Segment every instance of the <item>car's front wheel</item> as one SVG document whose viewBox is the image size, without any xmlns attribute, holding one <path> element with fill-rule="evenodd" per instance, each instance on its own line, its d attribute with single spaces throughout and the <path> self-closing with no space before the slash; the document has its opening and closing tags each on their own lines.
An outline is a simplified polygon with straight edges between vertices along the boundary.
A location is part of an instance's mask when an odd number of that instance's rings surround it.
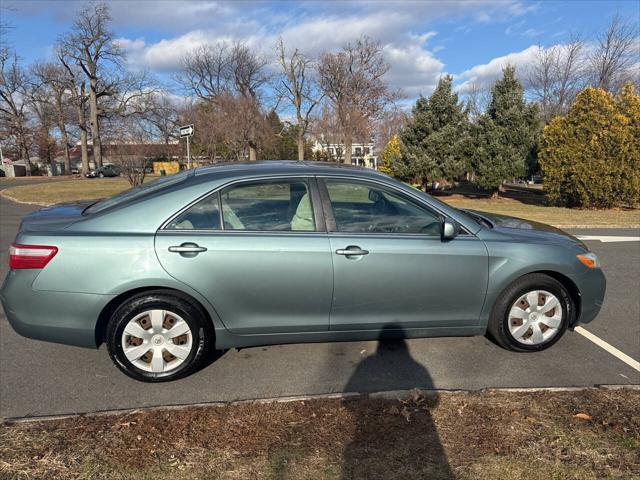
<svg viewBox="0 0 640 480">
<path fill-rule="evenodd" d="M 557 280 L 545 274 L 536 273 L 523 276 L 504 290 L 496 302 L 488 326 L 488 331 L 497 343 L 508 349 L 516 351 L 539 351 L 547 348 L 557 342 L 564 333 L 574 317 L 574 303 L 567 289 Z"/>
<path fill-rule="evenodd" d="M 201 310 L 182 297 L 161 291 L 142 293 L 127 300 L 114 312 L 107 327 L 106 341 L 110 357 L 119 369 L 134 379 L 149 382 L 171 381 L 188 375 L 197 369 L 202 362 L 212 343 L 211 329 Z"/>
</svg>

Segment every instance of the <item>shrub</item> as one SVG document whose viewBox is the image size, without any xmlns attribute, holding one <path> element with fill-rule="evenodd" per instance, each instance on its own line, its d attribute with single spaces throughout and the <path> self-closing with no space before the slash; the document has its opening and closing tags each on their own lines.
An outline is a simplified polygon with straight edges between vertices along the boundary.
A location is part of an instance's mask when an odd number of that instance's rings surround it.
<svg viewBox="0 0 640 480">
<path fill-rule="evenodd" d="M 588 88 L 580 92 L 567 115 L 555 118 L 545 127 L 540 153 L 540 165 L 543 173 L 547 197 L 553 203 L 572 207 L 593 208 L 607 208 L 624 205 L 636 206 L 640 199 L 640 98 L 635 93 L 631 84 L 627 84 L 616 98 L 602 89 Z"/>
</svg>

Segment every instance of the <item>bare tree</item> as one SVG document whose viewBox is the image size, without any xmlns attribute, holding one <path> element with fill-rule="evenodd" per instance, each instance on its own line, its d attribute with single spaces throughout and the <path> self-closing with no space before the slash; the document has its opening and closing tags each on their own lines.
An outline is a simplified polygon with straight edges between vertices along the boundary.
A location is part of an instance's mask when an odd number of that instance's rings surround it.
<svg viewBox="0 0 640 480">
<path fill-rule="evenodd" d="M 310 128 L 310 117 L 313 110 L 321 100 L 323 96 L 316 81 L 313 77 L 313 62 L 296 48 L 288 56 L 282 38 L 280 38 L 276 46 L 278 62 L 283 75 L 278 84 L 278 91 L 294 108 L 298 127 L 297 136 L 298 160 L 304 160 L 305 136 Z"/>
<path fill-rule="evenodd" d="M 261 107 L 261 91 L 269 79 L 266 70 L 267 60 L 244 44 L 240 43 L 229 44 L 222 42 L 213 46 L 200 47 L 184 56 L 181 63 L 184 77 L 181 81 L 182 85 L 195 94 L 198 98 L 214 107 L 208 112 L 216 112 L 221 100 L 227 105 L 231 102 L 230 96 L 234 96 L 244 115 L 237 115 L 232 111 L 226 112 L 231 116 L 224 121 L 234 125 L 238 117 L 248 123 L 242 127 L 243 133 L 242 137 L 247 143 L 250 160 L 257 160 L 257 140 L 261 136 L 260 127 L 264 120 Z M 245 115 L 248 107 L 253 109 L 252 115 Z"/>
<path fill-rule="evenodd" d="M 81 9 L 74 20 L 71 32 L 61 38 L 60 47 L 64 56 L 74 61 L 82 70 L 88 79 L 91 134 L 94 160 L 97 166 L 102 166 L 102 146 L 100 133 L 98 96 L 108 94 L 108 89 L 102 89 L 100 84 L 108 74 L 104 71 L 110 67 L 119 67 L 124 58 L 123 53 L 114 40 L 114 36 L 109 27 L 111 17 L 108 5 L 101 3 L 96 4 L 89 4 Z"/>
<path fill-rule="evenodd" d="M 380 43 L 374 42 L 367 37 L 363 37 L 354 44 L 348 43 L 340 52 L 323 54 L 318 68 L 321 88 L 332 104 L 341 127 L 345 146 L 344 163 L 351 164 L 351 148 L 354 136 L 358 135 L 363 126 L 380 115 L 390 103 L 397 99 L 397 94 L 391 91 L 384 77 L 389 69 L 389 64 L 385 61 Z"/>
<path fill-rule="evenodd" d="M 122 176 L 127 179 L 132 187 L 143 184 L 146 174 L 146 170 L 153 152 L 152 140 L 140 123 L 139 118 L 131 116 L 127 117 L 114 117 L 105 130 L 105 152 L 111 162 L 118 167 Z"/>
<path fill-rule="evenodd" d="M 38 75 L 34 75 L 34 70 L 32 67 L 28 80 L 28 87 L 26 91 L 28 105 L 37 122 L 37 126 L 35 130 L 35 142 L 39 159 L 50 165 L 55 157 L 56 149 L 56 141 L 51 135 L 51 131 L 55 122 L 55 108 L 53 99 L 54 95 L 51 85 L 43 81 Z"/>
<path fill-rule="evenodd" d="M 70 82 L 67 72 L 63 65 L 51 63 L 37 63 L 32 66 L 32 74 L 36 83 L 36 87 L 40 94 L 53 111 L 64 152 L 64 160 L 65 170 L 68 174 L 71 170 L 70 155 L 70 146 L 69 135 L 67 131 L 67 125 L 71 117 L 69 108 L 72 103 L 70 90 L 73 86 Z"/>
<path fill-rule="evenodd" d="M 540 47 L 535 59 L 529 68 L 527 75 L 527 82 L 531 93 L 540 105 L 543 119 L 546 122 L 554 116 L 566 113 L 579 90 L 584 86 L 585 74 L 584 41 L 579 35 L 573 34 L 567 43 L 545 48 Z"/>
<path fill-rule="evenodd" d="M 376 145 L 379 152 L 386 146 L 393 136 L 397 134 L 406 123 L 409 116 L 407 113 L 398 108 L 392 108 L 385 112 L 375 123 L 374 128 Z"/>
<path fill-rule="evenodd" d="M 31 176 L 31 167 L 29 158 L 30 144 L 30 137 L 27 124 L 28 120 L 28 110 L 27 106 L 28 96 L 28 82 L 26 73 L 20 65 L 16 53 L 3 46 L 0 50 L 0 103 L 0 127 L 3 131 L 3 135 L 8 139 L 13 138 L 18 156 L 25 161 L 26 176 Z"/>
<path fill-rule="evenodd" d="M 619 15 L 614 15 L 611 20 L 606 31 L 598 36 L 596 46 L 589 56 L 589 60 L 593 79 L 593 84 L 597 87 L 609 91 L 616 91 L 631 75 L 631 69 L 637 60 L 638 36 L 637 27 L 623 20 Z"/>
<path fill-rule="evenodd" d="M 322 102 L 319 113 L 313 120 L 311 129 L 316 140 L 322 148 L 322 152 L 316 152 L 316 159 L 343 162 L 344 150 L 342 129 L 335 112 L 329 102 Z"/>
<path fill-rule="evenodd" d="M 182 72 L 176 76 L 176 80 L 186 90 L 192 93 L 201 100 L 208 102 L 213 101 L 222 94 L 232 92 L 234 88 L 231 47 L 225 42 L 220 42 L 214 45 L 206 45 L 200 46 L 183 56 L 180 63 Z"/>
<path fill-rule="evenodd" d="M 65 72 L 64 81 L 68 83 L 68 87 L 71 97 L 71 102 L 76 111 L 77 120 L 81 149 L 82 173 L 87 173 L 89 169 L 88 142 L 87 113 L 88 96 L 86 90 L 86 81 L 82 78 L 83 74 L 78 66 L 73 64 L 65 55 L 64 49 L 57 52 L 58 59 L 63 67 Z"/>
<path fill-rule="evenodd" d="M 166 146 L 178 138 L 177 134 L 177 130 L 180 124 L 180 107 L 172 100 L 167 92 L 160 91 L 148 96 L 145 100 L 147 104 L 145 108 L 146 112 L 141 127 L 148 133 L 150 137 L 160 139 Z M 170 156 L 167 149 L 166 157 Z"/>
<path fill-rule="evenodd" d="M 465 97 L 466 108 L 471 122 L 475 122 L 485 111 L 490 101 L 491 94 L 490 96 L 491 87 L 487 88 L 482 88 L 477 82 L 472 82 L 466 92 Z"/>
</svg>

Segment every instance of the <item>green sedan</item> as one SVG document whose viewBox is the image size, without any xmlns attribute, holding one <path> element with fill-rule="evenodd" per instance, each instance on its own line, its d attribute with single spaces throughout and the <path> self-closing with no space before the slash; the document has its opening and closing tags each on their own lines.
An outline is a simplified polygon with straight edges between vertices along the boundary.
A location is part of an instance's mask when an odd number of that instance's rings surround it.
<svg viewBox="0 0 640 480">
<path fill-rule="evenodd" d="M 10 251 L 10 269 L 0 293 L 6 315 L 17 333 L 36 339 L 94 348 L 104 343 L 117 367 L 135 379 L 152 382 L 173 380 L 193 373 L 214 350 L 283 343 L 366 340 L 382 338 L 489 335 L 502 347 L 521 352 L 538 352 L 556 343 L 568 328 L 594 320 L 602 305 L 606 283 L 597 258 L 579 240 L 555 228 L 514 218 L 455 209 L 415 189 L 372 170 L 312 162 L 272 161 L 224 164 L 195 169 L 164 178 L 104 200 L 57 205 L 26 215 Z"/>
</svg>

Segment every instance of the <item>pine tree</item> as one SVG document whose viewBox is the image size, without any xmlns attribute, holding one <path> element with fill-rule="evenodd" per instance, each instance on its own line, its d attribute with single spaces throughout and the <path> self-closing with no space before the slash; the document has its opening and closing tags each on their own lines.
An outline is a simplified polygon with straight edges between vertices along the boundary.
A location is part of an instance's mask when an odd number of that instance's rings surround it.
<svg viewBox="0 0 640 480">
<path fill-rule="evenodd" d="M 394 166 L 401 162 L 401 144 L 398 135 L 394 134 L 380 154 L 381 162 L 378 170 L 383 173 L 390 175 L 394 175 Z"/>
<path fill-rule="evenodd" d="M 524 91 L 515 74 L 515 68 L 508 66 L 503 70 L 503 78 L 497 81 L 492 89 L 492 97 L 485 114 L 481 115 L 473 129 L 474 145 L 472 163 L 476 182 L 480 187 L 497 192 L 504 181 L 524 176 L 529 166 L 535 163 L 536 148 L 539 132 L 538 109 L 535 104 L 528 104 L 524 98 Z"/>
<path fill-rule="evenodd" d="M 439 179 L 454 180 L 462 174 L 467 167 L 465 143 L 469 142 L 469 124 L 463 104 L 458 100 L 458 95 L 452 91 L 452 76 L 440 77 L 437 87 L 428 99 L 420 96 L 412 110 L 412 118 L 400 133 L 402 155 L 400 161 L 394 163 L 392 169 L 394 175 L 407 179 L 419 179 L 423 187 L 433 180 Z"/>
<path fill-rule="evenodd" d="M 575 207 L 606 208 L 621 205 L 637 205 L 640 201 L 640 97 L 635 94 L 632 86 L 628 83 L 616 98 L 602 89 L 587 88 L 579 93 L 567 115 L 554 118 L 545 128 L 540 155 L 540 162 L 544 174 L 546 194 L 551 201 L 557 204 Z"/>
</svg>

